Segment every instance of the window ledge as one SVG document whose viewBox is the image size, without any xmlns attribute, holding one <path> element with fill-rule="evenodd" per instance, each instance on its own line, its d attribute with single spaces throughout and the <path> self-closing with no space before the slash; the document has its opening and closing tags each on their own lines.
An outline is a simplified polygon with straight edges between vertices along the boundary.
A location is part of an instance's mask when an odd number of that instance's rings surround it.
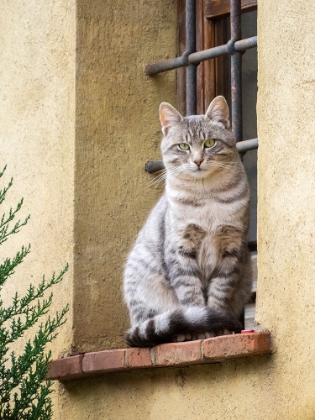
<svg viewBox="0 0 315 420">
<path fill-rule="evenodd" d="M 208 339 L 191 341 L 179 343 L 171 343 L 163 344 L 150 348 L 129 348 L 99 351 L 82 354 L 53 360 L 50 365 L 50 369 L 47 376 L 48 379 L 63 381 L 99 375 L 108 373 L 128 371 L 138 369 L 181 366 L 199 364 L 220 362 L 229 359 L 259 355 L 271 353 L 271 347 L 270 332 L 252 332 L 252 333 L 228 335 Z"/>
</svg>

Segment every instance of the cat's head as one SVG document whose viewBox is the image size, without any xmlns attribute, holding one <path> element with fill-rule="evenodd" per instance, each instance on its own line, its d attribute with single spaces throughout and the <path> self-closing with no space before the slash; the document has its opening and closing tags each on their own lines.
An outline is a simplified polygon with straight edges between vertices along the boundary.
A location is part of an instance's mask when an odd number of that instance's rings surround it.
<svg viewBox="0 0 315 420">
<path fill-rule="evenodd" d="M 162 131 L 164 135 L 161 146 L 163 158 L 166 169 L 176 176 L 183 177 L 203 178 L 208 177 L 228 167 L 229 163 L 234 160 L 237 154 L 235 137 L 230 129 L 229 113 L 229 109 L 225 99 L 221 96 L 217 96 L 210 104 L 205 115 L 183 117 L 174 107 L 167 103 L 163 102 L 160 106 L 160 119 L 162 126 Z"/>
</svg>

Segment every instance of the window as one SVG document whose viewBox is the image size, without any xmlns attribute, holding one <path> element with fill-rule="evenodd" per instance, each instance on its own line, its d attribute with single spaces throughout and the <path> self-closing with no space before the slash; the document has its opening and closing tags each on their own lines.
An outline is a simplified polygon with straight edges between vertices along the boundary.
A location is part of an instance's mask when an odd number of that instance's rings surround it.
<svg viewBox="0 0 315 420">
<path fill-rule="evenodd" d="M 251 191 L 251 216 L 249 234 L 248 238 L 254 266 L 254 278 L 253 299 L 255 298 L 257 273 L 256 267 L 257 193 L 257 149 L 258 148 L 256 118 L 257 80 L 257 52 L 255 48 L 257 44 L 257 0 L 200 0 L 196 2 L 192 0 L 178 0 L 178 57 L 172 60 L 149 65 L 146 70 L 147 74 L 152 76 L 163 71 L 177 69 L 178 110 L 183 114 L 204 113 L 211 100 L 218 95 L 224 95 L 228 102 L 231 112 L 232 128 L 237 139 L 239 151 L 243 154 L 243 161 L 249 180 Z M 253 303 L 251 303 L 245 316 L 245 326 L 249 328 L 253 325 L 254 312 Z M 161 169 L 162 161 L 150 162 L 146 165 L 146 170 L 151 173 Z"/>
<path fill-rule="evenodd" d="M 254 150 L 257 146 L 255 105 L 256 101 L 256 77 L 257 67 L 255 49 L 249 49 L 243 57 L 243 105 L 235 107 L 231 98 L 231 77 L 229 52 L 233 52 L 230 45 L 226 47 L 230 38 L 229 21 L 230 2 L 224 0 L 197 0 L 195 9 L 195 1 L 186 0 L 187 11 L 184 0 L 178 0 L 179 21 L 178 32 L 179 37 L 177 58 L 148 66 L 147 73 L 153 75 L 161 71 L 177 69 L 178 101 L 177 108 L 183 113 L 202 113 L 208 105 L 213 97 L 222 93 L 230 103 L 232 110 L 232 119 L 241 115 L 240 110 L 243 109 L 243 134 L 239 140 L 248 139 L 238 144 L 239 150 L 246 153 L 243 158 L 251 183 L 253 193 L 256 189 L 254 175 L 256 158 Z M 114 372 L 172 366 L 180 366 L 218 362 L 231 358 L 246 357 L 257 354 L 266 354 L 271 352 L 269 331 L 259 333 L 216 337 L 215 340 L 199 340 L 182 343 L 170 343 L 152 348 L 128 348 L 100 351 L 60 358 L 52 362 L 49 377 L 63 381 Z M 257 45 L 255 30 L 256 14 L 255 7 L 258 2 L 249 0 L 232 0 L 231 3 L 239 9 L 241 4 L 243 9 L 242 22 L 243 41 L 239 41 L 235 44 L 242 52 Z M 147 164 L 148 173 L 161 169 L 161 160 Z M 187 44 L 185 27 L 189 26 L 190 36 Z M 190 59 L 194 65 L 187 70 Z M 182 55 L 188 46 L 188 53 Z M 246 328 L 251 327 L 247 322 Z"/>
</svg>

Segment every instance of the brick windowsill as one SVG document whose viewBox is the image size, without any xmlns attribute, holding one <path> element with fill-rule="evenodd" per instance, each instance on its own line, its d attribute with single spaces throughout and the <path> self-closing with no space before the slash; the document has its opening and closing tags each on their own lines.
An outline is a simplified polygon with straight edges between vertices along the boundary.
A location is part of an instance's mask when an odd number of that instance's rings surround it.
<svg viewBox="0 0 315 420">
<path fill-rule="evenodd" d="M 129 348 L 109 350 L 88 353 L 52 360 L 48 374 L 49 379 L 62 381 L 99 375 L 114 372 L 119 372 L 140 369 L 162 367 L 181 366 L 197 364 L 220 362 L 229 359 L 271 353 L 270 332 L 253 332 L 253 333 L 229 335 L 201 340 L 190 341 L 181 343 L 169 343 L 156 346 L 152 348 Z"/>
</svg>

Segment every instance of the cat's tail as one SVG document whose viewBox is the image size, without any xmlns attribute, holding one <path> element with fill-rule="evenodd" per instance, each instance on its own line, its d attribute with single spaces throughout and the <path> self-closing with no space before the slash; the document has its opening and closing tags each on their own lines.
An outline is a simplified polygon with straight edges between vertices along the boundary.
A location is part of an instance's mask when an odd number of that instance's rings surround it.
<svg viewBox="0 0 315 420">
<path fill-rule="evenodd" d="M 188 308 L 181 308 L 163 313 L 147 320 L 129 329 L 126 336 L 126 343 L 132 347 L 151 347 L 161 343 L 170 342 L 178 334 L 192 334 L 200 332 L 218 331 L 226 329 L 236 333 L 241 331 L 242 327 L 241 323 L 231 314 L 227 314 L 221 313 L 213 309 L 205 307 L 190 307 Z"/>
</svg>

